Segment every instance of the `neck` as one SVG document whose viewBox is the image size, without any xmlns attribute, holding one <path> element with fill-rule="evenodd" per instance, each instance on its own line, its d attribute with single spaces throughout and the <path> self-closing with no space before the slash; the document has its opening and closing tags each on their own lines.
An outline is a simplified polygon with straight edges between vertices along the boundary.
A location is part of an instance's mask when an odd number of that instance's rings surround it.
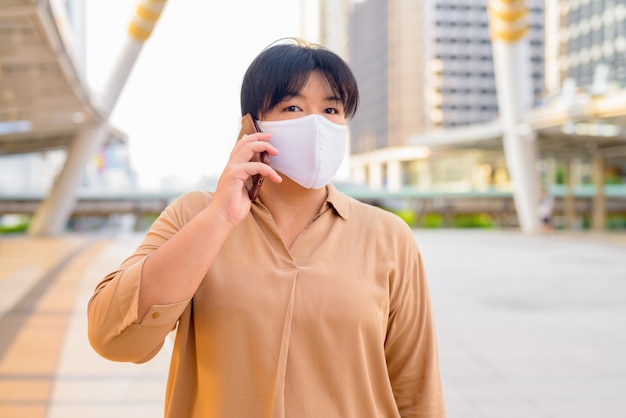
<svg viewBox="0 0 626 418">
<path fill-rule="evenodd" d="M 307 189 L 302 187 L 287 177 L 283 175 L 283 181 L 279 184 L 266 181 L 261 189 L 259 193 L 259 199 L 270 212 L 275 220 L 285 220 L 291 217 L 296 217 L 305 218 L 309 220 L 318 213 L 327 196 L 327 191 L 325 187 L 318 189 Z"/>
</svg>

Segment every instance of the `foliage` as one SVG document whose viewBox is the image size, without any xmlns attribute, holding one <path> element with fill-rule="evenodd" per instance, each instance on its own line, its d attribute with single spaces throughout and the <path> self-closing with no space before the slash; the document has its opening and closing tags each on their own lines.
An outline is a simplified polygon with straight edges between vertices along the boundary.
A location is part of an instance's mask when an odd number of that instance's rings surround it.
<svg viewBox="0 0 626 418">
<path fill-rule="evenodd" d="M 445 226 L 444 218 L 442 214 L 432 213 L 424 214 L 421 218 L 420 222 L 419 227 L 426 228 L 441 228 Z"/>
<path fill-rule="evenodd" d="M 453 226 L 456 228 L 492 228 L 495 226 L 493 221 L 490 215 L 485 213 L 479 213 L 477 214 L 459 214 L 454 217 L 454 222 Z"/>
<path fill-rule="evenodd" d="M 29 224 L 29 220 L 25 217 L 21 218 L 17 221 L 8 223 L 4 224 L 5 223 L 0 223 L 0 235 L 7 234 L 21 234 L 26 232 L 28 228 Z"/>
</svg>

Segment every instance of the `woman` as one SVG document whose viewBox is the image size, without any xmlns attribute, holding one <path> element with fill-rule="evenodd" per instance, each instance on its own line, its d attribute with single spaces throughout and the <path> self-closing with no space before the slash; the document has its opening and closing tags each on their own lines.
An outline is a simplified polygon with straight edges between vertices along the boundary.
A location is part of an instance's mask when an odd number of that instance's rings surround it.
<svg viewBox="0 0 626 418">
<path fill-rule="evenodd" d="M 275 44 L 262 52 L 253 62 L 244 76 L 241 94 L 242 115 L 253 114 L 263 132 L 247 135 L 236 143 L 214 193 L 194 192 L 181 196 L 162 212 L 135 253 L 98 285 L 89 304 L 89 337 L 94 349 L 104 357 L 117 361 L 146 362 L 159 351 L 170 330 L 177 328 L 166 394 L 165 417 L 300 417 L 444 417 L 444 412 L 438 368 L 435 335 L 423 265 L 412 232 L 398 217 L 340 194 L 329 182 L 341 162 L 347 138 L 346 119 L 355 113 L 359 94 L 351 70 L 337 55 L 319 46 L 292 42 Z M 252 174 L 266 177 L 257 199 L 251 202 L 244 183 Z M 255 153 L 267 152 L 271 164 L 251 161 Z"/>
</svg>

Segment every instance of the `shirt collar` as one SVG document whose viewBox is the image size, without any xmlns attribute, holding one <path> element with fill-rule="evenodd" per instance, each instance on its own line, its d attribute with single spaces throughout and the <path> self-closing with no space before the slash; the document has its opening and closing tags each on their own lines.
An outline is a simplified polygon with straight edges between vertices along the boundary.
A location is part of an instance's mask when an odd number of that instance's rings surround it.
<svg viewBox="0 0 626 418">
<path fill-rule="evenodd" d="M 326 201 L 320 210 L 317 216 L 319 216 L 328 209 L 332 209 L 338 215 L 345 220 L 349 218 L 350 198 L 338 190 L 333 184 L 330 183 L 326 185 L 327 193 Z M 253 202 L 252 208 L 257 207 L 262 208 L 267 212 L 267 208 L 258 199 Z"/>
<path fill-rule="evenodd" d="M 348 220 L 349 214 L 350 200 L 348 196 L 337 190 L 335 186 L 330 182 L 327 186 L 328 195 L 326 201 L 326 205 L 332 207 L 338 215 L 344 219 Z"/>
</svg>

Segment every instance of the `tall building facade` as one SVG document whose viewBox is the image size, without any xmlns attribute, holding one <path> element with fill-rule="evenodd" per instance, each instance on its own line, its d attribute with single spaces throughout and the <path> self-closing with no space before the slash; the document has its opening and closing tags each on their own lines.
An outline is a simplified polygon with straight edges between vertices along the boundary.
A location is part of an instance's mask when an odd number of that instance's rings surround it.
<svg viewBox="0 0 626 418">
<path fill-rule="evenodd" d="M 553 29 L 547 33 L 546 59 L 550 76 L 548 87 L 552 92 L 558 90 L 566 79 L 571 79 L 578 87 L 592 88 L 596 79 L 601 78 L 606 79 L 600 84 L 611 84 L 618 88 L 626 88 L 626 0 L 547 0 L 546 5 L 549 24 Z"/>
<path fill-rule="evenodd" d="M 341 56 L 347 60 L 348 58 L 348 20 L 352 7 L 352 0 L 319 0 L 319 43 L 323 45 Z"/>
<path fill-rule="evenodd" d="M 432 129 L 445 129 L 492 121 L 498 116 L 497 96 L 486 0 L 455 0 L 453 1 L 427 1 L 428 45 L 427 99 L 429 110 L 429 122 Z M 542 0 L 527 0 L 530 30 L 528 36 L 534 95 L 537 99 L 545 91 L 544 74 L 544 9 Z"/>
<path fill-rule="evenodd" d="M 490 35 L 488 25 L 487 0 L 427 0 L 418 2 L 407 0 L 367 0 L 355 4 L 350 18 L 349 43 L 349 60 L 359 82 L 362 94 L 361 106 L 352 124 L 352 153 L 360 153 L 386 147 L 405 145 L 410 136 L 432 131 L 488 122 L 496 118 L 498 113 Z M 539 97 L 544 92 L 544 13 L 543 0 L 528 0 L 529 7 L 531 64 L 535 95 Z"/>
<path fill-rule="evenodd" d="M 388 24 L 387 17 L 387 2 L 383 0 L 372 0 L 355 4 L 349 22 L 349 48 L 348 59 L 359 85 L 360 95 L 359 108 L 354 118 L 350 123 L 351 137 L 351 153 L 359 153 L 387 146 L 388 118 L 389 110 L 387 105 L 389 93 L 387 83 L 388 78 L 387 45 Z"/>
</svg>

